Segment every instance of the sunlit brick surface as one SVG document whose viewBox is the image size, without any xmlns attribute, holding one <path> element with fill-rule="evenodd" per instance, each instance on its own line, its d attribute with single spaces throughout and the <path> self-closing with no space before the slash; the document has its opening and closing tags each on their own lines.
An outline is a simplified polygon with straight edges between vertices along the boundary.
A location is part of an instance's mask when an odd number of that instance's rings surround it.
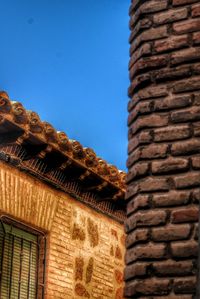
<svg viewBox="0 0 200 299">
<path fill-rule="evenodd" d="M 114 298 L 118 299 L 123 298 L 124 240 L 123 226 L 115 221 L 85 206 L 62 192 L 56 191 L 37 180 L 5 164 L 1 163 L 0 174 L 0 214 L 7 214 L 23 222 L 47 231 L 48 236 L 46 277 L 45 298 L 52 299 L 65 299 L 94 298 L 99 299 Z"/>
</svg>

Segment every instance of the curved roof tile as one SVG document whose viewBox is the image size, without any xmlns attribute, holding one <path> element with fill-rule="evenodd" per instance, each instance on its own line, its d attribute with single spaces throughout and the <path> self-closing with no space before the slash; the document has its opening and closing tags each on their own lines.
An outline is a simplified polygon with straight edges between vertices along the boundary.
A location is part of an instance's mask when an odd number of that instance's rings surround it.
<svg viewBox="0 0 200 299">
<path fill-rule="evenodd" d="M 24 129 L 27 136 L 30 133 L 36 136 L 52 147 L 54 147 L 65 155 L 69 158 L 74 160 L 78 163 L 83 167 L 94 173 L 100 177 L 106 182 L 113 185 L 119 189 L 118 196 L 122 197 L 125 191 L 125 181 L 126 173 L 117 169 L 118 168 L 108 163 L 101 158 L 96 155 L 94 151 L 90 148 L 86 148 L 81 145 L 78 141 L 69 139 L 67 135 L 63 132 L 58 131 L 49 123 L 41 120 L 39 116 L 36 112 L 26 110 L 20 102 L 11 101 L 8 95 L 5 91 L 0 91 L 0 115 L 14 123 Z"/>
</svg>

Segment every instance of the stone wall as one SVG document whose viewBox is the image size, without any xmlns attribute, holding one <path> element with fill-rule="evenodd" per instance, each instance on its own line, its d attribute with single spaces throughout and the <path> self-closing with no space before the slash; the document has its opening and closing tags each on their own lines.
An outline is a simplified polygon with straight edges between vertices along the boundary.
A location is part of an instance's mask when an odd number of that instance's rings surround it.
<svg viewBox="0 0 200 299">
<path fill-rule="evenodd" d="M 129 128 L 129 144 L 128 148 L 129 156 L 127 164 L 129 170 L 127 179 L 128 187 L 126 196 L 127 204 L 127 211 L 126 230 L 128 234 L 126 242 L 126 261 L 125 278 L 126 282 L 125 293 L 128 298 L 180 298 L 185 299 L 196 298 L 196 284 L 198 245 L 197 238 L 198 209 L 200 177 L 200 54 L 200 5 L 199 0 L 133 0 L 130 9 L 130 56 L 129 71 L 131 83 L 129 90 L 130 101 L 128 106 L 129 114 L 128 122 Z"/>
<path fill-rule="evenodd" d="M 0 215 L 5 214 L 32 226 L 47 231 L 48 246 L 47 251 L 46 283 L 45 288 L 45 299 L 63 299 L 94 298 L 99 299 L 114 298 L 119 299 L 123 298 L 124 238 L 123 225 L 87 207 L 68 195 L 54 189 L 32 177 L 2 162 L 0 164 Z"/>
</svg>

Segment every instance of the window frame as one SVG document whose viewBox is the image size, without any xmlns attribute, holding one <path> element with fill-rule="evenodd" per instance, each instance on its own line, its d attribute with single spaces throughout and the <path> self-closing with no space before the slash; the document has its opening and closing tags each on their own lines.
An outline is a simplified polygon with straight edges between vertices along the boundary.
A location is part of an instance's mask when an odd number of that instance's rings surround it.
<svg viewBox="0 0 200 299">
<path fill-rule="evenodd" d="M 36 288 L 36 295 L 34 299 L 44 299 L 45 297 L 46 274 L 46 270 L 47 250 L 47 232 L 40 230 L 29 225 L 20 220 L 17 220 L 9 216 L 0 214 L 0 222 L 4 223 L 5 224 L 10 225 L 18 229 L 23 231 L 37 236 L 37 259 L 36 270 L 37 268 L 36 279 L 37 283 Z M 3 252 L 2 250 L 2 255 L 1 260 L 3 257 Z M 1 283 L 2 276 L 1 278 L 0 276 L 0 283 Z M 0 289 L 1 289 L 1 285 L 0 284 Z M 1 299 L 1 295 L 0 293 L 0 297 Z M 15 299 L 19 299 L 21 298 L 17 298 Z"/>
</svg>

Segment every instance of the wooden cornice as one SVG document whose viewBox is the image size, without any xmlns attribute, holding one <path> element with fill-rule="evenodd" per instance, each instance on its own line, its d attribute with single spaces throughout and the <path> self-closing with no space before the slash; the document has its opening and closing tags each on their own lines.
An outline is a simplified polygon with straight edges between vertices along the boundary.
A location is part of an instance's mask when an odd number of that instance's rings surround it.
<svg viewBox="0 0 200 299">
<path fill-rule="evenodd" d="M 22 166 L 49 179 L 53 179 L 58 183 L 62 184 L 66 179 L 70 180 L 78 181 L 84 190 L 92 190 L 101 198 L 108 198 L 112 201 L 121 203 L 124 199 L 125 189 L 125 172 L 119 170 L 114 166 L 107 163 L 102 159 L 96 156 L 95 152 L 89 148 L 85 148 L 77 141 L 69 139 L 65 133 L 56 131 L 53 126 L 49 123 L 41 120 L 37 113 L 25 109 L 21 103 L 11 101 L 7 93 L 2 91 L 0 94 L 0 151 L 2 151 L 10 156 L 15 156 L 20 157 Z"/>
</svg>

